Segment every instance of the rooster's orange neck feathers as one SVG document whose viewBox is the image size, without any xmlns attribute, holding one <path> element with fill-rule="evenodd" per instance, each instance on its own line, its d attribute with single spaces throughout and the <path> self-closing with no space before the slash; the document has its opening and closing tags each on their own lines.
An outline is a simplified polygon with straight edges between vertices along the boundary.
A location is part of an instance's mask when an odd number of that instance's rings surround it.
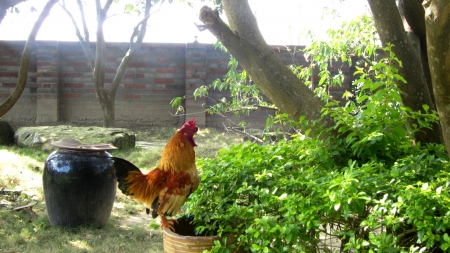
<svg viewBox="0 0 450 253">
<path fill-rule="evenodd" d="M 157 167 L 165 171 L 178 172 L 184 171 L 193 167 L 191 166 L 195 166 L 195 152 L 194 148 L 189 141 L 185 133 L 178 131 L 170 140 L 167 144 L 163 151 L 161 159 Z"/>
</svg>

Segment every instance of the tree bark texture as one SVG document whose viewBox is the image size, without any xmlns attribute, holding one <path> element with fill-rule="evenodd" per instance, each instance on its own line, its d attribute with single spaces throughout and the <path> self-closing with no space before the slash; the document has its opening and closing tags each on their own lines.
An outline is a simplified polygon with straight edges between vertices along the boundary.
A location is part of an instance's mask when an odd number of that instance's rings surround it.
<svg viewBox="0 0 450 253">
<path fill-rule="evenodd" d="M 424 9 L 422 5 L 422 0 L 399 0 L 399 9 L 400 13 L 403 17 L 407 27 L 405 29 L 409 38 L 413 37 L 417 37 L 418 43 L 416 48 L 420 52 L 420 56 L 423 73 L 424 74 L 428 89 L 430 92 L 431 99 L 433 104 L 435 105 L 435 101 L 433 91 L 430 71 L 429 68 L 427 51 L 426 32 L 424 16 Z"/>
<path fill-rule="evenodd" d="M 34 25 L 29 35 L 23 50 L 20 65 L 18 77 L 17 85 L 14 90 L 10 95 L 0 106 L 0 117 L 6 114 L 15 104 L 20 97 L 27 84 L 28 67 L 31 53 L 36 41 L 36 36 L 42 24 L 45 20 L 49 14 L 52 7 L 60 0 L 49 0 L 44 7 L 42 11 Z"/>
<path fill-rule="evenodd" d="M 321 116 L 321 110 L 325 104 L 296 76 L 278 59 L 270 47 L 267 45 L 260 32 L 255 19 L 247 0 L 222 0 L 223 6 L 230 24 L 230 29 L 220 18 L 218 12 L 206 6 L 201 9 L 199 18 L 210 32 L 224 45 L 251 77 L 265 95 L 279 108 L 281 112 L 286 113 L 294 120 L 298 120 L 301 116 L 305 115 L 307 120 L 318 120 Z M 325 117 L 321 123 L 323 126 L 328 127 L 334 126 L 334 121 L 329 117 Z"/>
<path fill-rule="evenodd" d="M 392 50 L 402 63 L 402 67 L 397 66 L 399 73 L 407 82 L 406 84 L 400 84 L 402 102 L 405 106 L 409 107 L 414 111 L 419 111 L 424 112 L 422 105 L 428 105 L 430 109 L 435 110 L 436 108 L 431 98 L 431 92 L 428 88 L 421 61 L 420 54 L 414 48 L 405 31 L 399 11 L 394 0 L 387 0 L 383 1 L 373 0 L 368 0 L 380 38 L 384 46 L 387 46 L 389 43 L 393 45 Z M 442 133 L 439 124 L 434 124 L 432 129 L 423 129 L 415 134 L 416 140 L 422 143 L 441 143 Z M 417 122 L 409 122 L 414 124 Z"/>
<path fill-rule="evenodd" d="M 427 38 L 428 54 L 431 76 L 436 102 L 437 110 L 440 117 L 441 126 L 443 133 L 444 141 L 447 148 L 447 151 L 450 155 L 450 42 L 450 2 L 447 0 L 424 0 L 423 5 L 425 12 L 426 38 Z"/>
</svg>

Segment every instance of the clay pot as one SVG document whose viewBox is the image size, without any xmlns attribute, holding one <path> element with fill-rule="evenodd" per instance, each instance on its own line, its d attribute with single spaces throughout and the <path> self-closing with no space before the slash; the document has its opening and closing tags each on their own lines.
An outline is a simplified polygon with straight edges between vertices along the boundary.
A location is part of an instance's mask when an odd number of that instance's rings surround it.
<svg viewBox="0 0 450 253">
<path fill-rule="evenodd" d="M 175 224 L 175 231 L 177 232 L 172 232 L 169 228 L 165 227 L 163 229 L 163 244 L 165 253 L 201 253 L 205 250 L 211 250 L 214 245 L 214 241 L 217 240 L 222 241 L 222 238 L 218 236 L 196 236 L 194 230 L 195 226 L 186 221 L 180 218 L 178 224 Z M 227 245 L 237 244 L 237 238 L 230 236 L 227 239 Z M 239 248 L 231 252 L 238 253 L 245 252 L 244 250 Z"/>
<path fill-rule="evenodd" d="M 116 149 L 115 147 L 107 144 L 85 145 L 74 139 L 67 139 L 62 141 L 51 143 L 60 149 L 53 152 L 47 157 L 43 174 L 43 181 L 44 195 L 46 203 L 48 216 L 50 224 L 54 226 L 75 227 L 82 225 L 92 226 L 98 228 L 104 227 L 107 223 L 110 217 L 115 197 L 116 189 L 116 182 L 113 165 L 110 154 L 106 150 Z"/>
</svg>

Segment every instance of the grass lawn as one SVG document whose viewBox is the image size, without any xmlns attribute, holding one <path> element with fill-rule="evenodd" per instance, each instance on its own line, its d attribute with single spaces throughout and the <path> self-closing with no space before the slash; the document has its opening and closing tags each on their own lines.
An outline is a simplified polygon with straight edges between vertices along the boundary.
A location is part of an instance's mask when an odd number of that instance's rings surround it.
<svg viewBox="0 0 450 253">
<path fill-rule="evenodd" d="M 0 189 L 14 190 L 19 193 L 0 191 L 0 252 L 115 252 L 163 252 L 162 234 L 160 229 L 154 227 L 159 226 L 159 219 L 154 220 L 144 212 L 146 207 L 123 195 L 118 188 L 110 220 L 104 228 L 100 229 L 87 227 L 71 228 L 54 227 L 49 224 L 47 216 L 42 184 L 42 174 L 44 167 L 44 162 L 49 152 L 33 149 L 4 146 L 0 146 Z M 142 141 L 160 144 L 149 148 L 138 147 L 130 149 L 110 152 L 113 156 L 122 157 L 132 162 L 146 172 L 158 163 L 164 145 L 175 132 L 176 128 L 158 128 L 154 127 L 143 131 L 136 130 L 137 141 Z M 215 129 L 203 129 L 195 139 L 198 146 L 196 150 L 197 158 L 214 157 L 219 149 L 241 141 L 243 139 Z M 26 205 L 32 203 L 36 203 L 31 211 L 23 210 L 13 211 L 12 209 Z"/>
</svg>

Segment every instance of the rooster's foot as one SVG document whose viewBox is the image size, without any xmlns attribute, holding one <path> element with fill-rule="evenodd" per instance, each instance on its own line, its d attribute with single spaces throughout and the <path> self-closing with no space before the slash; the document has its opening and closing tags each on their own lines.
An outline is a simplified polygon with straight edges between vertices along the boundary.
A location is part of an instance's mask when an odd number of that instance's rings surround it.
<svg viewBox="0 0 450 253">
<path fill-rule="evenodd" d="M 175 232 L 174 223 L 178 224 L 178 221 L 177 220 L 172 218 L 173 219 L 166 219 L 164 215 L 160 215 L 161 221 L 161 226 L 160 226 L 161 228 L 166 227 L 168 227 L 173 232 Z"/>
</svg>

